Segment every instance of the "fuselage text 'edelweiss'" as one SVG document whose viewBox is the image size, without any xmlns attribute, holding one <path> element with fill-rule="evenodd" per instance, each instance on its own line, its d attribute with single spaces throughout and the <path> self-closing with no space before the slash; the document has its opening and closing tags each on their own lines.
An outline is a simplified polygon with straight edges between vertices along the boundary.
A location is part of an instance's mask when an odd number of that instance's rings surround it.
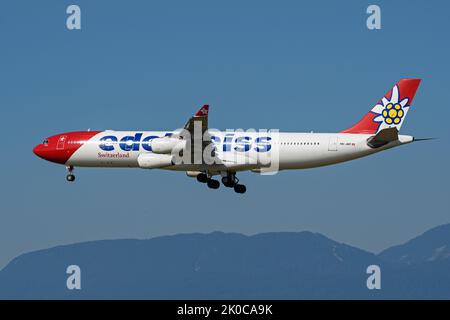
<svg viewBox="0 0 450 320">
<path fill-rule="evenodd" d="M 246 188 L 236 177 L 237 172 L 246 170 L 270 174 L 279 170 L 311 168 L 334 164 L 362 157 L 414 141 L 414 136 L 400 135 L 399 131 L 412 103 L 416 91 L 421 79 L 402 79 L 355 125 L 338 133 L 287 133 L 271 130 L 223 131 L 208 129 L 208 118 L 209 106 L 205 105 L 191 118 L 182 129 L 171 131 L 85 131 L 62 133 L 47 138 L 33 149 L 34 153 L 43 159 L 65 165 L 68 170 L 67 181 L 74 181 L 73 167 L 128 167 L 148 169 L 163 169 L 181 171 L 214 189 L 219 188 L 220 183 L 212 177 L 219 175 L 224 186 L 232 188 L 238 193 L 244 193 Z"/>
</svg>

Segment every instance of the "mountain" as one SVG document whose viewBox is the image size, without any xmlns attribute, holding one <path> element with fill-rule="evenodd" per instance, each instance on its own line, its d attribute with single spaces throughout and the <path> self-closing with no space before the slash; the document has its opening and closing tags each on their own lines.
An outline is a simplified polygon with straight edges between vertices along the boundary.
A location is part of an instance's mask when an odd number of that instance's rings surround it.
<svg viewBox="0 0 450 320">
<path fill-rule="evenodd" d="M 288 233 L 267 233 L 250 236 L 232 233 L 215 232 L 208 234 L 183 234 L 153 238 L 146 240 L 114 240 L 89 242 L 57 247 L 24 254 L 11 261 L 0 273 L 0 299 L 231 299 L 368 299 L 391 298 L 429 298 L 450 299 L 450 278 L 444 275 L 449 263 L 447 247 L 440 250 L 450 239 L 450 225 L 433 229 L 408 243 L 385 250 L 378 256 L 366 251 L 334 241 L 320 234 L 308 232 Z M 382 290 L 368 290 L 366 286 L 366 268 L 373 264 L 380 265 L 382 272 Z M 68 290 L 66 286 L 66 268 L 70 265 L 78 265 L 81 269 L 81 290 Z"/>
<path fill-rule="evenodd" d="M 407 299 L 416 298 L 421 298 L 450 299 L 450 224 L 445 224 L 434 228 L 411 240 L 402 245 L 394 246 L 385 250 L 379 254 L 379 258 L 384 261 L 388 261 L 394 267 L 394 271 L 386 275 L 383 279 L 388 285 L 387 289 L 395 288 L 396 296 L 400 296 Z M 392 294 L 387 294 L 387 298 L 392 297 Z"/>
<path fill-rule="evenodd" d="M 419 264 L 436 261 L 450 261 L 450 224 L 446 224 L 434 228 L 411 240 L 403 244 L 389 248 L 380 253 L 380 258 L 394 262 L 408 264 L 408 265 Z"/>
</svg>

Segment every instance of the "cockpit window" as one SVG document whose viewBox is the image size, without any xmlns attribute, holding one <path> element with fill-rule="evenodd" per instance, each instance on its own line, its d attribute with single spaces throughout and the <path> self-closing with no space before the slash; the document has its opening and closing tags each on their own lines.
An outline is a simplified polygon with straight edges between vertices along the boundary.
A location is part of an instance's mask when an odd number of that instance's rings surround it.
<svg viewBox="0 0 450 320">
<path fill-rule="evenodd" d="M 47 145 L 48 145 L 48 139 L 44 139 L 42 143 L 42 144 Z"/>
</svg>

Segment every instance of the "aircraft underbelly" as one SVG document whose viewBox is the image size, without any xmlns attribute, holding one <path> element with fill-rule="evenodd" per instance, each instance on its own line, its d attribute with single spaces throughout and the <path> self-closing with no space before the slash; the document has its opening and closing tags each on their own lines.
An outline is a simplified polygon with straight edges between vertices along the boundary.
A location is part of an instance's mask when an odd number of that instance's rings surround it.
<svg viewBox="0 0 450 320">
<path fill-rule="evenodd" d="M 364 146 L 358 148 L 329 151 L 326 147 L 319 150 L 305 150 L 294 152 L 280 154 L 280 169 L 302 169 L 311 168 L 335 164 L 363 157 L 375 152 L 375 150 L 371 150 Z"/>
</svg>

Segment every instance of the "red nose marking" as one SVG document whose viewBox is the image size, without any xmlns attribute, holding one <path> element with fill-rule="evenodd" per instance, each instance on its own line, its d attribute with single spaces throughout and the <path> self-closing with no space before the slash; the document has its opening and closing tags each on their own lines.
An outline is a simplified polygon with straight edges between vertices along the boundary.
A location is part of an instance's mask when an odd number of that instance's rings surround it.
<svg viewBox="0 0 450 320">
<path fill-rule="evenodd" d="M 33 153 L 42 158 L 43 158 L 43 147 L 42 149 L 43 145 L 41 144 L 37 145 L 37 146 L 33 148 Z"/>
<path fill-rule="evenodd" d="M 73 132 L 65 133 L 53 136 L 47 139 L 48 143 L 44 144 L 40 144 L 33 148 L 33 153 L 34 153 L 41 158 L 49 161 L 61 164 L 65 164 L 69 159 L 83 144 L 102 131 L 83 131 L 79 132 Z"/>
</svg>

